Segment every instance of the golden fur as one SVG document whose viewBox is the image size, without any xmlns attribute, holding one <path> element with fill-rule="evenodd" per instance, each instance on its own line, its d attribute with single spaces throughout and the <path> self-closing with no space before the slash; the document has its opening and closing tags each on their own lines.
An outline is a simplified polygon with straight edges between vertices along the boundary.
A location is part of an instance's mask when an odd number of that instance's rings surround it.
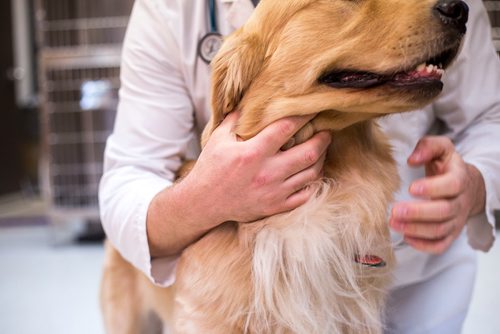
<svg viewBox="0 0 500 334">
<path fill-rule="evenodd" d="M 379 116 L 416 109 L 430 102 L 442 90 L 440 86 L 401 87 L 382 85 L 367 89 L 349 88 L 336 89 L 322 83 L 317 79 L 334 70 L 360 70 L 375 73 L 395 73 L 413 68 L 448 47 L 456 51 L 461 36 L 447 30 L 431 12 L 436 0 L 295 0 L 279 1 L 263 0 L 246 25 L 228 37 L 213 63 L 212 92 L 213 116 L 203 135 L 203 144 L 227 113 L 240 109 L 241 115 L 235 132 L 244 139 L 252 137 L 273 121 L 287 116 L 319 114 L 294 137 L 294 144 L 302 142 L 318 131 L 327 129 L 335 133 L 325 164 L 325 179 L 318 182 L 317 193 L 308 203 L 290 212 L 269 217 L 252 224 L 224 223 L 184 251 L 177 268 L 175 285 L 167 290 L 155 287 L 108 245 L 101 299 L 108 333 L 139 333 L 140 316 L 153 309 L 174 333 L 382 333 L 384 298 L 394 262 L 387 221 L 387 208 L 399 183 L 396 169 L 388 142 L 373 120 Z M 359 255 L 377 255 L 388 264 L 382 268 L 375 268 L 357 263 L 353 260 Z"/>
</svg>

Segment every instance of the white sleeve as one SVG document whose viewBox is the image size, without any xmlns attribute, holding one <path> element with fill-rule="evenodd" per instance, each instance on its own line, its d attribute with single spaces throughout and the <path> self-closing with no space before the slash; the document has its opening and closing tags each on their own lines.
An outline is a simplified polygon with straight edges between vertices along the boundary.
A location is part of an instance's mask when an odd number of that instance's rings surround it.
<svg viewBox="0 0 500 334">
<path fill-rule="evenodd" d="M 146 230 L 146 221 L 148 208 L 153 198 L 161 191 L 172 184 L 175 172 L 179 167 L 193 135 L 194 121 L 193 107 L 182 76 L 179 47 L 170 30 L 164 8 L 159 8 L 163 2 L 147 0 L 136 0 L 125 39 L 122 59 L 120 99 L 114 131 L 108 140 L 105 153 L 104 174 L 100 182 L 99 198 L 101 219 L 108 238 L 126 259 L 143 272 L 155 283 L 161 285 L 169 285 L 173 283 L 177 258 L 160 259 L 151 261 Z"/>
<path fill-rule="evenodd" d="M 454 65 L 450 68 L 445 79 L 445 88 L 442 96 L 434 105 L 434 109 L 438 118 L 442 120 L 447 127 L 448 133 L 456 145 L 458 151 L 466 161 L 479 169 L 484 179 L 486 187 L 486 209 L 485 213 L 472 218 L 467 225 L 469 242 L 473 248 L 485 251 L 490 250 L 495 238 L 494 227 L 495 223 L 494 210 L 500 210 L 500 62 L 492 43 L 491 30 L 486 11 L 480 0 L 470 0 L 470 17 L 468 25 L 468 31 L 462 52 Z"/>
</svg>

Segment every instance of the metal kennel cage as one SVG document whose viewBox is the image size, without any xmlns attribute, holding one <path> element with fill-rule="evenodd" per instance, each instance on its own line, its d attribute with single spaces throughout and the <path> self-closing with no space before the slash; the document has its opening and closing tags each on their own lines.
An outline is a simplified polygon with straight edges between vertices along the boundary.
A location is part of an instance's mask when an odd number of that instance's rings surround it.
<svg viewBox="0 0 500 334">
<path fill-rule="evenodd" d="M 484 1 L 484 3 L 488 11 L 490 19 L 492 26 L 492 33 L 494 41 L 497 51 L 500 56 L 500 0 L 493 0 L 495 1 L 489 0 L 491 1 Z"/>
<path fill-rule="evenodd" d="M 106 139 L 112 128 L 117 102 L 121 46 L 133 0 L 34 0 L 36 37 L 38 49 L 38 70 L 40 94 L 43 141 L 43 156 L 41 164 L 41 187 L 44 195 L 50 203 L 50 214 L 52 221 L 57 223 L 73 221 L 93 221 L 98 219 L 97 198 L 98 183 L 103 169 L 103 153 Z"/>
</svg>

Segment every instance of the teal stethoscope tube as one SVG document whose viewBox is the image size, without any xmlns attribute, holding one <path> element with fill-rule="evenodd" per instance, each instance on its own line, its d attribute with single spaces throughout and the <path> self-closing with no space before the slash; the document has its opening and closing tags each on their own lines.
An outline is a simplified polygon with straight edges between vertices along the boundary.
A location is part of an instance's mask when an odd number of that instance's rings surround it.
<svg viewBox="0 0 500 334">
<path fill-rule="evenodd" d="M 219 33 L 218 30 L 217 24 L 216 9 L 215 0 L 209 0 L 208 6 L 209 5 L 210 25 L 210 32 L 213 33 Z"/>
</svg>

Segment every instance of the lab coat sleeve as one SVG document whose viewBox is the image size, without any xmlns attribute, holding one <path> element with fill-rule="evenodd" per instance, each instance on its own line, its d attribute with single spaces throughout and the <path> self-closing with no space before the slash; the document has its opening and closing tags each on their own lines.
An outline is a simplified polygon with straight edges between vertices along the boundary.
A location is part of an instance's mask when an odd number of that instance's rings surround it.
<svg viewBox="0 0 500 334">
<path fill-rule="evenodd" d="M 99 198 L 101 218 L 107 237 L 123 256 L 127 260 L 147 275 L 154 283 L 165 286 L 173 283 L 177 257 L 168 258 L 151 261 L 146 230 L 146 221 L 148 208 L 153 198 L 162 190 L 171 185 L 193 135 L 194 120 L 192 104 L 183 79 L 178 44 L 169 28 L 165 5 L 161 1 L 143 0 L 136 0 L 125 38 L 122 58 L 120 100 L 114 130 L 107 142 L 105 153 L 104 174 L 100 183 Z"/>
<path fill-rule="evenodd" d="M 478 168 L 484 178 L 486 189 L 486 212 L 471 218 L 466 226 L 470 245 L 476 249 L 487 251 L 491 248 L 495 238 L 494 227 L 495 223 L 494 210 L 500 209 L 500 71 L 500 62 L 491 40 L 491 28 L 488 20 L 487 13 L 480 0 L 469 0 L 470 16 L 465 42 L 463 49 L 455 64 L 450 68 L 445 78 L 445 88 L 442 96 L 434 105 L 434 109 L 438 118 L 442 120 L 448 129 L 448 134 L 454 142 L 458 151 L 466 162 L 471 164 Z"/>
</svg>

